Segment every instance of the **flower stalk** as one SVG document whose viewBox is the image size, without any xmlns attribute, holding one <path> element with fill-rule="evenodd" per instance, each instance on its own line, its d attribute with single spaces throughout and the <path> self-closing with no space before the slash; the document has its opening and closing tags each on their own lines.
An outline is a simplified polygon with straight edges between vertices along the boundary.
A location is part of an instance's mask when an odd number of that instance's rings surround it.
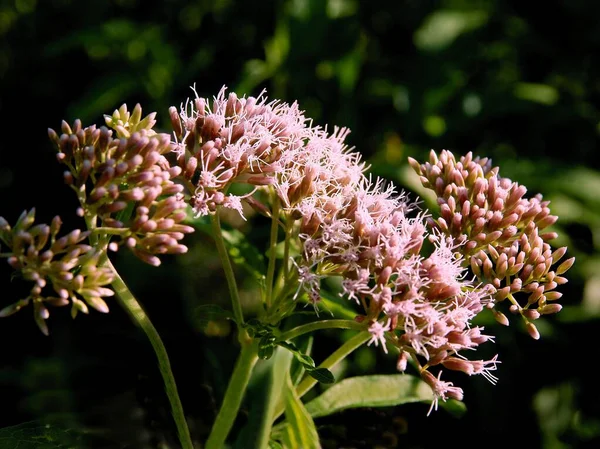
<svg viewBox="0 0 600 449">
<path fill-rule="evenodd" d="M 365 325 L 352 320 L 338 319 L 332 319 L 330 320 L 316 321 L 298 326 L 282 333 L 279 337 L 279 341 L 285 341 L 293 339 L 301 335 L 319 330 L 328 329 L 340 329 L 363 330 L 365 329 Z"/>
<path fill-rule="evenodd" d="M 280 204 L 279 200 L 275 198 L 272 209 L 272 218 L 270 234 L 269 255 L 269 259 L 267 271 L 265 301 L 266 308 L 269 309 L 272 303 L 273 299 L 274 282 L 276 265 L 276 251 L 278 239 L 279 222 Z"/>
<path fill-rule="evenodd" d="M 171 406 L 172 415 L 175 422 L 179 439 L 183 449 L 194 449 L 184 412 L 167 352 L 158 332 L 141 306 L 114 267 L 108 258 L 104 264 L 111 269 L 115 276 L 112 285 L 116 294 L 116 298 L 119 303 L 132 319 L 136 325 L 142 329 L 148 338 L 155 352 L 167 395 Z"/>
<path fill-rule="evenodd" d="M 253 369 L 258 359 L 257 350 L 257 344 L 251 341 L 244 329 L 239 341 L 243 341 L 241 351 L 229 381 L 223 401 L 205 446 L 205 449 L 222 449 L 237 417 L 241 403 L 243 398 Z"/>
<path fill-rule="evenodd" d="M 244 319 L 238 290 L 232 265 L 230 261 L 222 234 L 219 213 L 211 214 L 211 223 L 213 231 L 213 237 L 223 266 L 230 294 L 234 316 L 234 317 L 239 329 L 241 329 L 244 324 Z M 241 332 L 239 337 L 242 338 Z"/>
</svg>

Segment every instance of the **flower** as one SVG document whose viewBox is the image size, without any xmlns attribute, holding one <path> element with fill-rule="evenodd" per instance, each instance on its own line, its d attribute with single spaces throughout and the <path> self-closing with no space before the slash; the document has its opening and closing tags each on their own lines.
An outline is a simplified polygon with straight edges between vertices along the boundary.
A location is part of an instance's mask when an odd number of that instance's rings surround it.
<svg viewBox="0 0 600 449">
<path fill-rule="evenodd" d="M 342 276 L 342 294 L 362 305 L 371 335 L 368 344 L 380 345 L 387 354 L 389 345 L 394 346 L 405 359 L 398 367 L 404 369 L 409 354 L 425 381 L 431 378 L 430 369 L 434 367 L 465 371 L 465 364 L 474 368 L 468 374 L 482 374 L 490 380 L 494 379 L 489 373 L 497 359 L 468 361 L 461 353 L 493 339 L 483 333 L 484 328 L 471 325 L 472 319 L 486 307 L 493 292 L 488 286 L 468 278 L 460 252 L 463 245 L 454 238 L 429 227 L 428 217 L 402 193 L 397 194 L 393 185 L 365 178 L 355 186 L 352 196 L 343 201 L 329 200 L 331 207 L 317 214 L 316 225 L 306 226 L 300 236 L 303 247 L 303 260 L 298 265 L 300 282 L 311 279 L 306 270 L 312 270 L 316 276 L 331 275 Z M 431 384 L 437 399 L 462 396 L 462 390 L 440 381 L 439 373 L 435 384 Z M 428 254 L 423 248 L 426 241 L 433 245 Z M 454 360 L 465 360 L 464 364 L 457 364 Z"/>
<path fill-rule="evenodd" d="M 11 251 L 6 257 L 11 267 L 19 272 L 23 279 L 33 284 L 27 297 L 0 310 L 0 317 L 9 316 L 33 302 L 34 316 L 37 325 L 44 334 L 48 334 L 47 320 L 50 315 L 46 305 L 61 306 L 71 304 L 71 313 L 74 318 L 78 312 L 88 313 L 88 305 L 103 313 L 108 313 L 108 307 L 103 298 L 114 296 L 114 292 L 105 286 L 114 280 L 114 273 L 108 268 L 101 265 L 102 252 L 85 243 L 90 231 L 83 232 L 77 229 L 59 238 L 57 238 L 62 222 L 59 216 L 55 217 L 50 225 L 42 224 L 34 225 L 35 217 L 35 209 L 23 212 L 12 228 L 4 218 L 0 217 L 0 241 Z"/>
<path fill-rule="evenodd" d="M 409 163 L 419 175 L 423 186 L 435 191 L 440 209 L 440 218 L 430 220 L 432 226 L 461 243 L 461 251 L 464 255 L 463 266 L 469 266 L 479 281 L 493 288 L 495 304 L 508 299 L 511 304 L 509 311 L 521 315 L 531 336 L 536 339 L 540 337 L 533 322 L 542 315 L 556 313 L 563 307 L 555 302 L 563 294 L 553 290 L 568 281 L 563 275 L 574 263 L 575 258 L 569 258 L 552 269 L 565 255 L 567 248 L 563 247 L 553 250 L 548 242 L 557 236 L 555 232 L 541 232 L 556 221 L 558 217 L 550 214 L 549 201 L 544 201 L 540 194 L 525 199 L 526 188 L 507 178 L 499 177 L 499 167 L 492 167 L 490 158 L 473 157 L 471 151 L 457 160 L 451 152 L 444 150 L 438 155 L 432 151 L 428 162 L 421 164 L 409 157 Z M 501 324 L 508 324 L 507 318 L 500 312 L 495 310 L 495 317 Z M 516 298 L 525 297 L 520 301 Z"/>
<path fill-rule="evenodd" d="M 113 137 L 113 131 L 105 127 L 97 128 L 93 125 L 84 129 L 78 119 L 72 127 L 63 121 L 61 135 L 50 129 L 49 136 L 58 148 L 57 159 L 70 169 L 64 175 L 66 183 L 76 191 L 81 203 L 80 213 L 92 227 L 98 218 L 101 229 L 113 239 L 109 247 L 114 250 L 123 246 L 128 247 L 141 260 L 155 266 L 161 264 L 157 254 L 179 254 L 187 251 L 187 247 L 179 242 L 185 234 L 193 232 L 193 228 L 182 223 L 187 216 L 187 205 L 182 194 L 183 186 L 173 181 L 182 172 L 178 166 L 171 167 L 165 155 L 171 152 L 170 137 L 166 134 L 160 134 L 150 129 L 154 123 L 154 113 L 140 121 L 141 109 L 138 104 L 130 116 L 124 104 L 107 122 L 114 127 L 117 138 Z"/>
<path fill-rule="evenodd" d="M 337 127 L 330 135 L 326 129 L 311 126 L 296 103 L 288 104 L 277 100 L 269 101 L 263 92 L 257 97 L 240 98 L 232 91 L 226 97 L 226 86 L 211 100 L 197 96 L 185 102 L 179 109 L 171 107 L 169 112 L 174 131 L 174 147 L 182 173 L 192 194 L 191 205 L 197 217 L 214 213 L 219 206 L 234 209 L 241 213 L 240 201 L 245 200 L 251 205 L 265 211 L 270 209 L 258 204 L 256 199 L 251 197 L 257 189 L 272 186 L 285 210 L 297 216 L 307 212 L 311 203 L 311 214 L 325 207 L 324 199 L 340 192 L 349 192 L 346 186 L 360 181 L 364 168 L 359 162 L 359 153 L 351 153 L 344 143 L 349 130 Z M 250 189 L 247 194 L 237 197 L 227 191 L 234 184 L 248 185 Z M 316 201 L 312 203 L 303 201 L 309 197 Z"/>
</svg>

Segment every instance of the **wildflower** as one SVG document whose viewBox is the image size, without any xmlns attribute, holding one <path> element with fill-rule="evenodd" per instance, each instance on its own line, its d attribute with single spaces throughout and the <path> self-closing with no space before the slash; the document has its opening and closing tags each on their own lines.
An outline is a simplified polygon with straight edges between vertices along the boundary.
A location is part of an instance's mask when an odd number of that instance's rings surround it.
<svg viewBox="0 0 600 449">
<path fill-rule="evenodd" d="M 440 377 L 441 372 L 439 373 L 437 378 L 427 371 L 425 369 L 421 374 L 422 378 L 432 389 L 434 397 L 427 415 L 429 415 L 432 410 L 438 410 L 439 399 L 445 401 L 449 398 L 459 400 L 463 399 L 463 390 L 454 386 L 452 382 L 446 382 L 441 380 Z"/>
<path fill-rule="evenodd" d="M 58 148 L 58 161 L 66 165 L 65 180 L 76 192 L 81 204 L 80 214 L 94 227 L 101 227 L 102 231 L 113 239 L 110 249 L 126 246 L 141 260 L 155 266 L 160 264 L 159 254 L 179 254 L 187 251 L 187 247 L 178 242 L 194 229 L 181 223 L 187 216 L 187 205 L 182 194 L 183 186 L 173 180 L 181 174 L 181 168 L 176 166 L 171 167 L 165 155 L 171 151 L 170 137 L 166 134 L 159 134 L 151 129 L 154 122 L 154 113 L 141 120 L 141 108 L 137 104 L 131 116 L 124 105 L 111 116 L 105 119 L 113 127 L 117 137 L 113 137 L 113 131 L 105 127 L 97 128 L 93 125 L 84 129 L 78 119 L 72 127 L 63 121 L 61 135 L 50 129 L 49 136 Z"/>
<path fill-rule="evenodd" d="M 375 321 L 370 325 L 368 330 L 371 334 L 371 339 L 367 344 L 368 346 L 374 343 L 376 347 L 380 343 L 386 355 L 388 351 L 386 345 L 385 336 L 385 332 L 390 330 L 390 320 L 388 320 L 385 325 L 384 325 L 377 321 Z"/>
<path fill-rule="evenodd" d="M 88 313 L 88 305 L 102 313 L 108 312 L 108 307 L 103 298 L 114 296 L 114 292 L 105 286 L 113 281 L 114 274 L 110 269 L 101 265 L 101 252 L 84 242 L 91 233 L 74 230 L 58 239 L 58 235 L 62 223 L 60 217 L 55 217 L 50 225 L 42 224 L 35 224 L 35 209 L 22 213 L 13 228 L 4 218 L 0 217 L 0 240 L 10 251 L 4 254 L 12 268 L 18 271 L 24 280 L 33 284 L 27 297 L 0 310 L 0 317 L 9 316 L 33 302 L 34 320 L 44 334 L 48 334 L 47 320 L 50 315 L 46 305 L 65 306 L 71 303 L 71 313 L 74 318 L 78 312 Z"/>
<path fill-rule="evenodd" d="M 493 288 L 495 304 L 508 299 L 511 304 L 510 311 L 522 316 L 532 337 L 540 338 L 533 321 L 545 314 L 556 313 L 562 309 L 555 301 L 563 295 L 553 290 L 559 285 L 566 283 L 567 279 L 562 276 L 573 264 L 574 258 L 566 259 L 556 269 L 552 269 L 566 253 L 566 247 L 553 250 L 548 242 L 556 237 L 556 232 L 541 232 L 556 221 L 558 217 L 550 214 L 549 201 L 544 201 L 539 194 L 528 199 L 524 197 L 526 188 L 507 178 L 500 178 L 498 167 L 492 167 L 490 159 L 474 157 L 471 152 L 457 160 L 451 152 L 443 150 L 438 157 L 432 150 L 428 163 L 420 164 L 413 159 L 409 159 L 410 164 L 420 176 L 423 186 L 436 192 L 440 209 L 440 216 L 437 220 L 429 219 L 433 227 L 462 243 L 461 251 L 464 256 L 463 265 L 468 266 L 481 282 Z M 501 324 L 508 324 L 506 317 L 500 311 L 495 311 L 495 317 Z M 526 301 L 516 299 L 526 295 Z"/>
<path fill-rule="evenodd" d="M 336 274 L 342 277 L 342 294 L 362 305 L 366 319 L 370 320 L 369 330 L 371 337 L 368 344 L 380 345 L 386 353 L 390 344 L 404 355 L 398 366 L 403 369 L 409 354 L 416 363 L 421 373 L 429 373 L 429 369 L 436 366 L 456 370 L 465 370 L 464 366 L 446 360 L 457 360 L 462 351 L 473 349 L 492 338 L 483 334 L 483 328 L 471 327 L 471 320 L 488 305 L 491 290 L 484 284 L 476 284 L 467 277 L 467 269 L 462 266 L 461 243 L 452 237 L 428 228 L 425 214 L 416 211 L 416 206 L 402 194 L 396 194 L 393 186 L 365 178 L 356 186 L 352 196 L 344 202 L 330 201 L 340 207 L 332 207 L 319 215 L 318 225 L 309 233 L 299 234 L 304 246 L 304 259 L 299 265 L 299 276 L 306 279 L 308 270 L 318 273 Z M 438 398 L 444 399 L 449 395 L 457 397 L 463 393 L 459 387 L 440 388 L 446 384 L 438 378 L 437 377 Z M 488 376 L 489 369 L 474 369 L 491 365 L 485 361 L 472 361 L 470 366 L 476 367 L 469 373 Z M 428 256 L 421 255 L 424 241 L 429 240 L 434 248 Z M 349 253 L 356 254 L 355 260 L 346 258 Z"/>
<path fill-rule="evenodd" d="M 313 202 L 314 212 L 305 216 L 306 223 L 326 205 L 323 201 L 325 191 L 329 197 L 335 192 L 348 192 L 344 187 L 361 179 L 364 167 L 358 163 L 359 153 L 350 153 L 344 142 L 349 130 L 336 127 L 331 135 L 326 130 L 310 126 L 297 103 L 289 104 L 275 100 L 269 102 L 263 92 L 257 97 L 239 98 L 233 91 L 226 96 L 225 86 L 212 101 L 198 96 L 182 104 L 179 111 L 174 106 L 169 109 L 175 140 L 173 145 L 178 157 L 178 163 L 192 195 L 190 204 L 197 216 L 214 213 L 219 205 L 242 212 L 238 201 L 245 200 L 253 206 L 258 206 L 252 196 L 253 191 L 234 200 L 228 190 L 234 184 L 244 184 L 254 189 L 272 186 L 285 210 L 290 213 L 297 212 L 307 206 L 301 202 L 309 196 L 318 201 Z"/>
</svg>

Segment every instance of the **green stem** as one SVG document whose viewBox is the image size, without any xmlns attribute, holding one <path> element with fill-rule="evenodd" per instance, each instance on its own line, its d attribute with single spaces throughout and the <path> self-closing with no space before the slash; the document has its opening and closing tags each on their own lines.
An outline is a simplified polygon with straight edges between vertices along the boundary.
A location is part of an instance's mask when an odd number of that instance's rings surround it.
<svg viewBox="0 0 600 449">
<path fill-rule="evenodd" d="M 144 311 L 140 304 L 133 295 L 108 258 L 105 259 L 105 265 L 111 268 L 115 276 L 112 285 L 116 293 L 116 297 L 119 303 L 126 311 L 137 325 L 144 331 L 153 347 L 158 360 L 159 368 L 164 382 L 167 395 L 170 402 L 172 414 L 177 428 L 178 436 L 183 449 L 194 449 L 193 445 L 178 392 L 166 349 L 156 329 L 153 325 Z"/>
<path fill-rule="evenodd" d="M 211 222 L 213 230 L 213 235 L 220 258 L 222 262 L 230 294 L 234 316 L 239 329 L 243 326 L 244 322 L 242 307 L 232 266 L 230 261 L 222 234 L 218 210 L 215 214 L 211 215 Z"/>
<path fill-rule="evenodd" d="M 97 234 L 106 235 L 126 235 L 132 232 L 131 231 L 131 230 L 127 228 L 120 228 L 100 227 L 95 227 L 92 232 L 92 235 L 99 235 Z"/>
<path fill-rule="evenodd" d="M 367 330 L 360 332 L 348 340 L 333 353 L 324 361 L 319 366 L 319 368 L 325 368 L 329 369 L 333 367 L 355 350 L 366 342 L 371 336 Z M 311 389 L 312 389 L 317 382 L 317 380 L 310 376 L 306 376 L 296 388 L 296 393 L 300 398 Z M 273 417 L 274 422 L 284 411 L 284 407 L 283 403 L 280 403 Z"/>
<path fill-rule="evenodd" d="M 284 341 L 290 340 L 301 335 L 317 330 L 335 328 L 344 329 L 365 330 L 365 325 L 352 320 L 338 319 L 332 319 L 330 320 L 317 321 L 301 325 L 282 333 L 279 337 L 279 340 Z"/>
<path fill-rule="evenodd" d="M 272 297 L 276 260 L 276 250 L 279 225 L 279 211 L 280 209 L 279 198 L 276 196 L 273 202 L 272 213 L 272 219 L 270 236 L 269 261 L 267 270 L 265 304 L 268 310 L 273 299 Z"/>
<path fill-rule="evenodd" d="M 228 386 L 221 407 L 214 423 L 210 434 L 204 449 L 223 449 L 228 435 L 238 414 L 239 409 L 254 366 L 258 360 L 257 351 L 257 344 L 253 344 L 244 330 L 243 332 L 246 342 L 242 344 L 242 349 L 230 378 Z"/>
<path fill-rule="evenodd" d="M 287 279 L 289 271 L 289 255 L 291 239 L 291 233 L 293 226 L 293 222 L 289 218 L 286 222 L 285 237 L 284 247 L 283 262 L 283 267 L 282 276 L 284 280 Z"/>
</svg>

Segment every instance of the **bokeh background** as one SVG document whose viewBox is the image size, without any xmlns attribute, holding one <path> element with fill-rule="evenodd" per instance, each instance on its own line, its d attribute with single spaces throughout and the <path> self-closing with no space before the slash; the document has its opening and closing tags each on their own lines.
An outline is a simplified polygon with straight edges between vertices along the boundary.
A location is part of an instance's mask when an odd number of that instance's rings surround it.
<svg viewBox="0 0 600 449">
<path fill-rule="evenodd" d="M 442 410 L 427 417 L 427 404 L 353 411 L 317 420 L 325 448 L 431 448 L 455 444 L 463 447 L 596 448 L 600 446 L 600 395 L 597 385 L 597 333 L 600 327 L 600 170 L 598 159 L 600 128 L 600 3 L 581 0 L 567 2 L 382 0 L 217 0 L 213 1 L 77 0 L 2 0 L 0 8 L 0 214 L 13 223 L 23 209 L 34 207 L 41 222 L 60 214 L 67 227 L 77 226 L 75 197 L 62 182 L 62 172 L 47 137 L 47 127 L 58 129 L 62 120 L 103 125 L 103 115 L 126 103 L 131 110 L 138 101 L 146 113 L 157 111 L 157 128 L 169 132 L 167 108 L 184 102 L 194 85 L 200 96 L 214 96 L 224 84 L 241 95 L 256 95 L 266 88 L 268 97 L 297 102 L 315 124 L 350 127 L 349 141 L 372 167 L 371 171 L 417 196 L 422 192 L 407 166 L 408 155 L 422 161 L 431 149 L 491 157 L 501 174 L 527 186 L 530 193 L 542 193 L 560 219 L 555 226 L 560 235 L 554 246 L 566 245 L 577 261 L 568 274 L 570 282 L 562 287 L 564 310 L 540 323 L 541 340 L 533 341 L 515 319 L 509 329 L 481 317 L 497 342 L 481 351 L 499 354 L 498 385 L 463 375 L 457 380 L 465 390 L 466 415 L 457 418 Z M 107 317 L 96 312 L 72 321 L 67 310 L 52 310 L 49 338 L 39 333 L 28 310 L 0 321 L 0 428 L 31 421 L 50 422 L 62 428 L 86 430 L 93 447 L 140 449 L 177 447 L 154 355 L 143 335 L 115 305 Z M 206 437 L 237 351 L 227 323 L 216 322 L 202 329 L 194 312 L 200 304 L 214 302 L 227 306 L 225 283 L 209 237 L 198 233 L 188 239 L 191 251 L 183 257 L 166 260 L 157 270 L 123 254 L 114 259 L 166 342 L 193 435 L 199 443 Z M 394 372 L 394 360 L 371 348 L 363 348 L 352 355 L 338 375 Z M 321 359 L 347 336 L 339 333 L 320 333 L 314 343 L 315 359 Z M 0 268 L 0 308 L 19 299 L 5 263 Z M 251 314 L 256 292 L 250 279 L 243 285 L 245 304 Z M 261 226 L 239 228 L 260 236 Z"/>
</svg>

